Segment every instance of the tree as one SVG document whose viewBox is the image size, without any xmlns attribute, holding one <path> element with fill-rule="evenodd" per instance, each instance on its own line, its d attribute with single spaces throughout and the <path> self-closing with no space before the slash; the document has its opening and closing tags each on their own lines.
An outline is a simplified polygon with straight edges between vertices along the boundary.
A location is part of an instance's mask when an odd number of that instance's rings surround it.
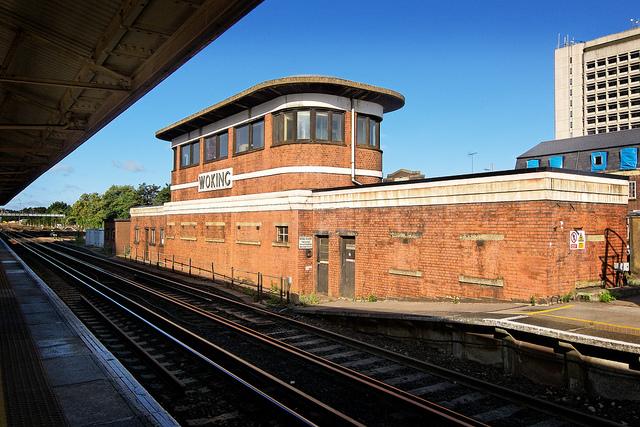
<svg viewBox="0 0 640 427">
<path fill-rule="evenodd" d="M 83 193 L 80 197 L 71 207 L 69 221 L 74 223 L 84 228 L 97 228 L 102 226 L 103 219 L 102 208 L 102 197 L 97 193 Z"/>
<path fill-rule="evenodd" d="M 47 213 L 56 214 L 63 214 L 68 215 L 71 209 L 71 206 L 66 203 L 62 201 L 56 201 L 51 204 L 47 209 Z"/>
<path fill-rule="evenodd" d="M 120 186 L 114 185 L 107 189 L 102 197 L 102 216 L 103 220 L 119 218 L 129 218 L 130 216 L 129 210 L 133 207 L 141 205 L 141 198 L 139 193 L 135 190 L 133 186 L 127 185 Z"/>
<path fill-rule="evenodd" d="M 169 184 L 165 184 L 165 186 L 157 192 L 152 204 L 158 206 L 171 201 L 171 193 L 170 186 Z"/>
<path fill-rule="evenodd" d="M 139 185 L 136 191 L 140 200 L 140 204 L 144 206 L 149 206 L 153 205 L 156 198 L 160 190 L 160 186 L 153 184 L 147 184 L 143 182 L 143 183 Z"/>
</svg>

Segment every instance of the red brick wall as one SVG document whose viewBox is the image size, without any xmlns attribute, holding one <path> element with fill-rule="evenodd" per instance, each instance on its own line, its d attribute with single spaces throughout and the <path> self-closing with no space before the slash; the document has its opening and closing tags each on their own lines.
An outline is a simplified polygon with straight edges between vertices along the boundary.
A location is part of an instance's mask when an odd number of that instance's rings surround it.
<svg viewBox="0 0 640 427">
<path fill-rule="evenodd" d="M 614 205 L 540 201 L 362 209 L 343 209 L 316 211 L 255 212 L 220 214 L 168 216 L 167 222 L 175 222 L 175 239 L 168 239 L 164 249 L 169 255 L 176 254 L 183 262 L 191 256 L 193 264 L 209 269 L 212 261 L 220 273 L 229 274 L 231 266 L 243 270 L 278 276 L 292 276 L 294 292 L 313 293 L 316 288 L 315 242 L 313 256 L 309 259 L 297 246 L 299 235 L 313 236 L 320 232 L 328 232 L 330 245 L 329 260 L 329 295 L 339 297 L 340 267 L 340 232 L 356 234 L 356 296 L 416 298 L 461 297 L 527 300 L 532 296 L 540 298 L 564 294 L 574 289 L 577 281 L 598 281 L 601 264 L 598 257 L 604 253 L 604 243 L 588 241 L 586 251 L 569 251 L 569 230 L 580 227 L 586 231 L 587 236 L 602 235 L 608 226 L 625 237 L 625 223 L 626 205 Z M 225 222 L 225 243 L 213 243 L 205 241 L 206 222 Z M 274 247 L 276 223 L 288 223 L 290 247 Z M 181 222 L 196 222 L 196 241 L 181 240 Z M 503 281 L 501 287 L 459 282 L 460 276 Z M 237 229 L 237 223 L 253 223 L 260 222 L 260 229 L 247 232 Z M 388 273 L 390 269 L 421 272 L 421 277 L 402 276 Z M 146 225 L 160 221 L 162 217 L 134 218 L 133 224 Z M 260 245 L 238 244 L 237 237 L 259 239 Z"/>
<path fill-rule="evenodd" d="M 284 144 L 273 146 L 272 114 L 265 115 L 265 149 L 233 156 L 234 137 L 232 128 L 229 134 L 228 158 L 172 172 L 172 185 L 196 181 L 200 173 L 233 167 L 234 175 L 261 170 L 287 166 L 323 166 L 351 168 L 351 131 L 350 112 L 345 113 L 345 144 L 317 143 Z M 306 173 L 302 174 L 287 174 L 235 181 L 232 189 L 198 193 L 197 187 L 172 191 L 172 201 L 176 201 L 257 193 L 301 189 L 326 188 L 352 185 L 351 177 L 347 175 Z M 356 169 L 382 171 L 382 151 L 360 147 L 356 147 Z M 357 180 L 362 183 L 371 183 L 380 182 L 381 178 L 357 176 Z M 201 139 L 201 159 L 204 159 L 204 144 Z"/>
</svg>

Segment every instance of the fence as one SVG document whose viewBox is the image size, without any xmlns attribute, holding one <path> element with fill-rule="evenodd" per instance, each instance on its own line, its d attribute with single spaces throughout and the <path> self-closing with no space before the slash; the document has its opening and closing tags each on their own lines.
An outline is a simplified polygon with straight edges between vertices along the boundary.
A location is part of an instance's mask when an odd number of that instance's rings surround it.
<svg viewBox="0 0 640 427">
<path fill-rule="evenodd" d="M 232 266 L 226 271 L 212 262 L 205 267 L 194 262 L 191 257 L 181 257 L 173 254 L 169 256 L 157 250 L 153 251 L 144 249 L 139 251 L 137 246 L 129 246 L 125 245 L 120 256 L 131 261 L 148 265 L 178 273 L 185 274 L 191 277 L 205 278 L 215 283 L 221 283 L 228 286 L 253 291 L 258 301 L 265 299 L 278 299 L 282 302 L 290 303 L 290 295 L 291 281 L 289 277 L 277 276 L 239 269 Z M 265 277 L 268 281 L 268 285 L 265 291 L 264 283 Z"/>
</svg>

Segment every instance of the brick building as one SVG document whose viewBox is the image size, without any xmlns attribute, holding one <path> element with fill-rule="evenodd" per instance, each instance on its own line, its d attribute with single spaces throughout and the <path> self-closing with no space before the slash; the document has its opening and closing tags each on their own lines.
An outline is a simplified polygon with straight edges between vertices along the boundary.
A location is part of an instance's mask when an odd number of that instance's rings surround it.
<svg viewBox="0 0 640 427">
<path fill-rule="evenodd" d="M 172 259 L 225 274 L 264 273 L 266 288 L 278 277 L 289 277 L 294 293 L 319 293 L 348 298 L 369 296 L 410 298 L 475 297 L 523 300 L 567 293 L 579 284 L 599 280 L 606 228 L 624 236 L 628 185 L 625 177 L 544 169 L 500 172 L 383 183 L 380 132 L 383 114 L 402 108 L 404 97 L 390 90 L 336 78 L 308 76 L 285 78 L 262 83 L 157 132 L 159 138 L 171 142 L 173 152 L 172 201 L 161 206 L 131 209 L 131 251 L 152 261 Z M 569 248 L 569 234 L 577 230 L 586 233 L 586 242 L 577 251 Z"/>
<path fill-rule="evenodd" d="M 544 141 L 517 157 L 516 164 L 516 169 L 544 167 L 564 168 L 573 170 L 622 175 L 629 180 L 629 211 L 640 210 L 640 204 L 636 196 L 637 181 L 640 176 L 640 166 L 638 162 L 638 150 L 640 146 L 640 129 L 631 129 L 622 131 L 555 140 Z"/>
</svg>

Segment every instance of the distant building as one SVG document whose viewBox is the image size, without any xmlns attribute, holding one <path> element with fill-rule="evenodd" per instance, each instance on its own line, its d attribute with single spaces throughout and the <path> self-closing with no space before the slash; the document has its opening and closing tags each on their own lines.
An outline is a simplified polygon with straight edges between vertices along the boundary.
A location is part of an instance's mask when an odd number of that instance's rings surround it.
<svg viewBox="0 0 640 427">
<path fill-rule="evenodd" d="M 425 175 L 419 171 L 415 171 L 404 169 L 400 169 L 396 171 L 387 175 L 387 177 L 382 181 L 387 182 L 406 181 L 425 178 Z"/>
<path fill-rule="evenodd" d="M 113 219 L 104 221 L 104 249 L 107 254 L 125 256 L 130 246 L 129 232 L 130 226 L 130 219 Z"/>
<path fill-rule="evenodd" d="M 519 156 L 516 161 L 516 169 L 548 167 L 561 168 L 590 172 L 598 172 L 629 176 L 629 210 L 635 210 L 640 209 L 640 204 L 636 197 L 636 188 L 640 172 L 638 161 L 638 149 L 640 145 L 640 129 L 632 129 L 624 131 L 583 136 L 542 142 Z"/>
<path fill-rule="evenodd" d="M 560 139 L 625 130 L 640 127 L 640 27 L 584 42 L 565 41 L 565 45 L 555 50 L 555 138 Z"/>
</svg>

